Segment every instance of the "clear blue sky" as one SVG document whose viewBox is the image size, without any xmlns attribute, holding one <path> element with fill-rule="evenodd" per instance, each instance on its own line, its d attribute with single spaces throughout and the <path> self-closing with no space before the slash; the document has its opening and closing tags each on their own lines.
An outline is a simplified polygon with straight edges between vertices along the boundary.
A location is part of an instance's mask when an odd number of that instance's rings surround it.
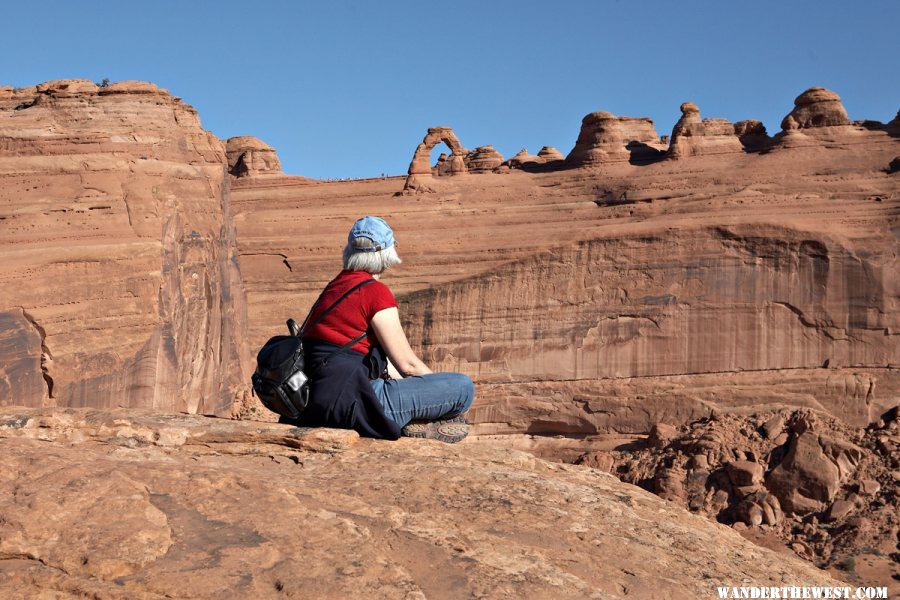
<svg viewBox="0 0 900 600">
<path fill-rule="evenodd" d="M 518 1 L 458 0 L 452 2 L 402 1 L 175 1 L 43 0 L 39 3 L 1 0 L 0 85 L 25 86 L 56 78 L 151 80 L 197 107 L 204 126 L 222 138 L 254 134 L 277 148 L 286 172 L 321 178 L 359 177 L 403 173 L 428 126 L 451 125 L 468 148 L 492 143 L 507 158 L 525 146 L 532 152 L 551 144 L 566 153 L 573 147 L 583 115 L 596 110 L 653 118 L 659 134 L 669 134 L 684 100 L 697 102 L 704 117 L 759 118 L 773 134 L 800 91 L 817 84 L 838 92 L 852 119 L 891 120 L 900 106 L 900 79 L 896 64 L 899 49 L 900 0 L 758 0 L 751 2 L 719 0 Z"/>
</svg>

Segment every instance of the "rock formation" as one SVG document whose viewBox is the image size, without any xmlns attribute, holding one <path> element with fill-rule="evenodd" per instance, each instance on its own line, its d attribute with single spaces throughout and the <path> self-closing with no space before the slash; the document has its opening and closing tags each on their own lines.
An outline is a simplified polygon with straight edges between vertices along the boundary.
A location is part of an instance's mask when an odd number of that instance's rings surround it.
<svg viewBox="0 0 900 600">
<path fill-rule="evenodd" d="M 725 119 L 701 119 L 699 108 L 691 102 L 684 102 L 680 108 L 682 116 L 673 129 L 668 155 L 675 159 L 707 154 L 723 154 L 741 152 L 743 147 L 736 134 L 735 126 Z"/>
<path fill-rule="evenodd" d="M 430 160 L 430 154 L 432 150 L 438 143 L 444 142 L 452 152 L 447 158 L 446 174 L 453 175 L 460 175 L 468 173 L 464 159 L 469 153 L 468 149 L 462 146 L 452 129 L 448 127 L 434 127 L 428 129 L 426 136 L 416 149 L 408 170 L 408 176 L 404 188 L 406 192 L 430 191 L 430 187 L 425 183 L 433 174 L 432 166 Z"/>
<path fill-rule="evenodd" d="M 543 146 L 537 155 L 545 163 L 565 160 L 565 156 L 560 151 L 554 147 L 548 146 Z"/>
<path fill-rule="evenodd" d="M 429 199 L 396 197 L 397 179 L 318 183 L 285 176 L 229 177 L 226 145 L 202 129 L 192 108 L 149 83 L 123 82 L 103 87 L 73 79 L 24 89 L 0 88 L 0 277 L 0 405 L 126 407 L 227 414 L 247 377 L 247 351 L 283 329 L 286 317 L 302 318 L 322 286 L 336 273 L 348 226 L 362 214 L 384 214 L 396 231 L 404 263 L 383 278 L 399 299 L 408 335 L 429 366 L 472 374 L 478 385 L 469 446 L 478 465 L 496 463 L 496 445 L 568 462 L 588 453 L 600 468 L 622 467 L 604 448 L 647 449 L 683 460 L 645 473 L 655 493 L 711 515 L 715 506 L 753 535 L 790 529 L 795 552 L 815 561 L 829 548 L 861 548 L 870 534 L 890 532 L 896 521 L 858 522 L 895 495 L 893 474 L 872 469 L 873 452 L 893 462 L 896 433 L 883 424 L 900 394 L 900 284 L 897 251 L 898 180 L 888 166 L 900 153 L 896 124 L 868 122 L 789 129 L 770 142 L 758 121 L 736 123 L 730 135 L 747 149 L 726 159 L 697 152 L 684 161 L 649 161 L 661 152 L 650 120 L 590 114 L 566 166 L 603 166 L 602 170 L 556 169 L 549 149 L 500 176 L 434 178 L 428 154 L 442 140 L 451 148 L 437 169 L 460 175 L 497 161 L 485 146 L 471 154 L 446 127 L 429 131 L 410 166 L 409 191 L 434 187 Z M 283 445 L 344 444 L 347 434 L 278 433 L 264 425 L 228 430 L 203 438 L 158 421 L 152 427 L 100 412 L 14 413 L 1 426 L 51 440 L 65 420 L 70 436 L 94 440 L 90 446 L 53 448 L 56 460 L 10 442 L 3 448 L 8 483 L 50 464 L 49 486 L 75 490 L 55 463 L 106 445 L 97 471 L 71 474 L 113 486 L 97 508 L 139 525 L 113 501 L 136 489 L 150 524 L 171 520 L 138 540 L 121 536 L 51 549 L 52 521 L 22 529 L 20 494 L 0 494 L 12 508 L 0 507 L 0 555 L 23 567 L 2 590 L 48 580 L 72 594 L 112 596 L 103 576 L 123 572 L 126 597 L 146 581 L 157 585 L 216 526 L 222 515 L 183 512 L 212 500 L 163 488 L 183 466 L 182 445 L 191 452 L 238 434 L 246 462 L 228 464 L 241 474 L 276 461 L 307 467 L 317 460 Z M 461 483 L 483 509 L 484 482 L 496 477 L 446 447 L 431 464 L 386 445 L 392 470 L 373 460 L 382 445 L 361 441 L 362 452 L 327 475 L 330 482 L 342 471 L 341 495 L 357 494 L 351 464 L 394 474 L 381 491 L 417 479 L 420 465 L 433 495 L 435 474 L 450 463 L 480 479 Z M 749 427 L 741 455 L 718 441 L 713 454 L 705 445 L 719 423 L 775 412 L 785 413 Z M 401 535 L 470 541 L 488 529 L 485 520 L 461 530 L 417 521 Z M 365 531 L 380 544 L 399 503 L 393 496 L 359 509 L 378 524 Z M 877 434 L 851 436 L 800 425 L 798 408 Z M 284 539 L 260 521 L 237 521 L 266 554 Z M 100 476 L 139 456 L 149 484 Z M 241 507 L 257 496 L 230 479 L 215 491 Z M 374 578 L 396 572 L 374 548 L 359 570 Z M 827 101 L 806 102 L 792 121 L 815 123 L 815 111 L 834 114 Z M 485 565 L 510 564 L 491 541 L 474 553 Z M 838 525 L 846 541 L 816 541 L 823 520 Z M 288 505 L 306 518 L 329 508 L 320 500 Z M 314 535 L 357 530 L 358 522 L 328 521 Z M 243 396 L 233 412 L 263 419 L 253 399 Z M 576 595 L 601 584 L 583 578 L 555 594 Z M 472 595 L 497 591 L 479 570 Z M 729 136 L 720 122 L 716 135 L 682 136 L 672 144 Z M 586 513 L 552 526 L 567 532 L 589 520 Z M 703 470 L 723 484 L 707 498 Z M 252 597 L 255 579 L 227 580 Z M 595 546 L 577 573 L 597 570 Z M 521 557 L 550 551 L 523 541 Z M 542 475 L 575 471 L 538 462 Z M 266 479 L 259 487 L 276 500 L 275 479 Z M 527 494 L 503 504 L 504 520 Z M 272 567 L 272 589 L 279 579 L 288 567 Z M 154 463 L 158 451 L 180 468 Z M 198 471 L 192 482 L 212 480 L 211 471 Z M 558 576 L 565 584 L 583 576 L 567 571 Z M 250 331 L 245 335 L 245 292 L 249 305 Z M 416 552 L 436 551 L 415 537 Z M 635 473 L 652 463 L 635 456 Z M 521 539 L 545 539 L 536 527 Z M 201 580 L 188 595 L 206 595 Z M 93 511 L 81 495 L 71 503 Z M 503 595 L 539 589 L 510 587 Z M 260 164 L 255 149 L 244 165 Z M 82 548 L 101 547 L 93 560 Z M 227 561 L 223 573 L 244 568 Z"/>
<path fill-rule="evenodd" d="M 593 112 L 583 118 L 580 132 L 574 148 L 565 159 L 568 166 L 577 167 L 594 166 L 611 162 L 629 162 L 642 163 L 651 161 L 661 156 L 660 141 L 650 118 L 618 117 L 608 112 Z"/>
<path fill-rule="evenodd" d="M 514 169 L 531 168 L 530 170 L 546 170 L 564 166 L 562 165 L 565 158 L 555 147 L 545 146 L 535 155 L 530 154 L 525 147 L 519 152 L 508 160 L 503 163 L 504 165 Z"/>
<path fill-rule="evenodd" d="M 538 164 L 543 162 L 541 158 L 528 152 L 526 148 L 522 148 L 518 153 L 506 161 L 505 164 L 511 168 L 520 168 L 529 164 Z"/>
<path fill-rule="evenodd" d="M 617 474 L 624 481 L 638 484 L 689 510 L 724 523 L 767 545 L 781 544 L 803 557 L 836 569 L 852 560 L 872 565 L 868 572 L 852 574 L 871 584 L 887 585 L 900 574 L 900 565 L 889 557 L 896 547 L 897 516 L 900 512 L 900 496 L 880 491 L 897 487 L 893 469 L 900 457 L 900 440 L 896 409 L 865 430 L 857 430 L 813 410 L 782 410 L 747 415 L 714 416 L 696 421 L 678 430 L 661 423 L 653 428 L 672 430 L 663 441 L 655 441 L 652 431 L 645 447 L 586 453 L 577 462 Z"/>
<path fill-rule="evenodd" d="M 849 125 L 850 121 L 838 95 L 831 91 L 821 87 L 811 87 L 796 98 L 794 109 L 783 119 L 781 126 L 783 130 L 807 129 L 811 128 Z"/>
<path fill-rule="evenodd" d="M 764 149 L 770 144 L 771 139 L 768 135 L 764 123 L 753 119 L 740 121 L 734 124 L 734 133 L 738 138 L 746 151 L 756 151 Z"/>
<path fill-rule="evenodd" d="M 243 289 L 235 257 L 235 240 L 225 176 L 225 150 L 221 141 L 203 129 L 194 109 L 148 82 L 117 82 L 102 88 L 85 80 L 63 80 L 23 89 L 0 88 L 0 256 L 0 323 L 0 403 L 39 406 L 139 406 L 210 413 L 229 414 L 235 394 L 246 384 L 246 312 Z"/>
<path fill-rule="evenodd" d="M 616 436 L 629 440 L 647 434 L 656 422 L 680 426 L 716 412 L 729 414 L 781 405 L 819 408 L 857 427 L 878 419 L 900 392 L 900 301 L 894 215 L 900 194 L 886 167 L 900 152 L 900 141 L 882 129 L 857 128 L 853 136 L 772 153 L 734 153 L 726 171 L 715 156 L 692 156 L 689 161 L 661 161 L 636 168 L 626 162 L 607 163 L 601 179 L 582 171 L 529 172 L 516 169 L 501 177 L 451 178 L 425 205 L 415 199 L 395 199 L 396 182 L 359 183 L 349 196 L 347 186 L 310 186 L 279 190 L 251 187 L 234 191 L 242 268 L 252 307 L 251 344 L 255 346 L 282 328 L 285 317 L 303 315 L 323 284 L 333 277 L 341 244 L 354 215 L 384 212 L 397 233 L 405 263 L 384 277 L 399 299 L 410 338 L 431 366 L 470 373 L 478 384 L 473 438 L 527 449 L 542 455 L 568 461 Z M 763 135 L 761 124 L 746 123 L 736 135 Z M 311 233 L 300 239 L 290 233 L 298 226 Z"/>
<path fill-rule="evenodd" d="M 252 136 L 230 137 L 226 142 L 226 154 L 229 173 L 236 177 L 258 176 L 264 174 L 281 174 L 282 167 L 279 159 L 273 147 Z"/>
<path fill-rule="evenodd" d="M 489 145 L 476 148 L 475 151 L 468 153 L 464 159 L 464 163 L 468 172 L 473 173 L 482 173 L 489 172 L 498 167 L 504 162 L 503 157 L 493 146 Z"/>
<path fill-rule="evenodd" d="M 192 598 L 349 597 L 680 598 L 716 597 L 716 586 L 837 586 L 843 584 L 805 562 L 758 547 L 729 529 L 675 507 L 638 488 L 589 468 L 548 463 L 521 452 L 468 445 L 451 446 L 425 440 L 377 441 L 360 439 L 353 432 L 128 411 L 6 409 L 0 413 L 0 448 L 5 466 L 0 473 L 0 593 L 3 597 Z"/>
<path fill-rule="evenodd" d="M 900 111 L 898 111 L 897 115 L 887 124 L 886 129 L 892 136 L 900 137 Z"/>
</svg>

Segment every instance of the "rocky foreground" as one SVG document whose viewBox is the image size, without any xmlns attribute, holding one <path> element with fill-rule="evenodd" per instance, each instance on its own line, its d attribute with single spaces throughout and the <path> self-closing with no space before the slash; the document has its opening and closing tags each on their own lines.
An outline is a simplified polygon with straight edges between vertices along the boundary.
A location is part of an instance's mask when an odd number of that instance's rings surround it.
<svg viewBox="0 0 900 600">
<path fill-rule="evenodd" d="M 595 469 L 546 462 L 522 452 L 462 443 L 454 446 L 428 441 L 385 442 L 362 439 L 352 432 L 120 410 L 7 408 L 0 412 L 0 516 L 0 596 L 63 598 L 218 598 L 315 597 L 464 598 L 711 598 L 717 585 L 838 585 L 829 575 L 796 558 L 774 554 L 747 541 L 728 528 L 703 519 Z"/>
</svg>

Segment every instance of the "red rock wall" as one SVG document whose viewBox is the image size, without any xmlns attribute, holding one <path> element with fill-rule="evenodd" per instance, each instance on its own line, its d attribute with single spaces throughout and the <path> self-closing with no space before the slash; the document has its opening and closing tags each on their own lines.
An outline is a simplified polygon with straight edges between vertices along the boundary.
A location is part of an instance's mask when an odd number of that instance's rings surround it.
<svg viewBox="0 0 900 600">
<path fill-rule="evenodd" d="M 380 214 L 393 225 L 404 263 L 382 278 L 400 299 L 410 339 L 430 365 L 470 373 L 479 385 L 474 418 L 476 436 L 503 435 L 532 450 L 551 443 L 558 458 L 560 445 L 592 447 L 591 436 L 646 433 L 655 422 L 683 423 L 717 411 L 752 411 L 779 405 L 814 407 L 861 426 L 895 401 L 900 390 L 897 259 L 898 183 L 884 169 L 900 146 L 888 133 L 848 127 L 831 141 L 759 154 L 737 153 L 639 165 L 616 162 L 594 170 L 474 175 L 436 180 L 436 193 L 394 198 L 403 181 L 279 184 L 250 178 L 234 188 L 234 199 L 241 261 L 249 297 L 253 345 L 283 329 L 284 318 L 303 316 L 320 288 L 336 273 L 347 229 L 359 215 Z"/>
<path fill-rule="evenodd" d="M 233 397 L 245 380 L 247 359 L 244 347 L 246 315 L 231 221 L 223 143 L 203 129 L 193 108 L 150 84 L 127 81 L 100 88 L 88 81 L 63 81 L 20 90 L 0 88 L 0 250 L 0 304 L 5 333 L 0 344 L 0 397 L 1 404 L 92 406 L 139 406 L 207 413 L 229 413 Z"/>
<path fill-rule="evenodd" d="M 892 255 L 861 257 L 834 241 L 779 227 L 743 226 L 668 232 L 647 236 L 595 240 L 541 254 L 490 273 L 404 297 L 409 334 L 442 369 L 467 371 L 482 381 L 557 380 L 654 376 L 795 368 L 900 366 L 900 261 Z"/>
</svg>

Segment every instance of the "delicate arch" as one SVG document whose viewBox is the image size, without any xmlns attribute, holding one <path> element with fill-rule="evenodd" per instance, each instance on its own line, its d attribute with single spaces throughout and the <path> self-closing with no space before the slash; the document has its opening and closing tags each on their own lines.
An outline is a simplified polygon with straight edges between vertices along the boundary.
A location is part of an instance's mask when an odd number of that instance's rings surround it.
<svg viewBox="0 0 900 600">
<path fill-rule="evenodd" d="M 462 174 L 468 172 L 464 160 L 468 152 L 462 145 L 451 128 L 447 127 L 434 127 L 429 129 L 422 143 L 418 145 L 408 170 L 408 175 L 430 175 L 432 171 L 430 156 L 432 150 L 438 143 L 443 142 L 452 150 L 449 157 L 451 174 Z"/>
</svg>

